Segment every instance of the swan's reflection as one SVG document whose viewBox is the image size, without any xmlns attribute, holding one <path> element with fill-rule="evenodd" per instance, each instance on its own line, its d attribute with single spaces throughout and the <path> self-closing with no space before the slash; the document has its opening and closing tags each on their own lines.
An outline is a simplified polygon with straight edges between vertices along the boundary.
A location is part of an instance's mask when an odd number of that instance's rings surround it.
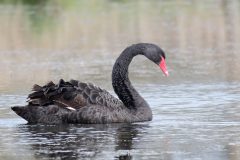
<svg viewBox="0 0 240 160">
<path fill-rule="evenodd" d="M 144 132 L 148 125 L 146 124 L 111 124 L 109 125 L 58 125 L 54 126 L 38 125 L 24 125 L 19 128 L 22 133 L 21 138 L 28 142 L 34 152 L 34 157 L 37 159 L 69 159 L 73 160 L 78 159 L 87 159 L 91 158 L 98 159 L 105 159 L 110 157 L 115 159 L 128 160 L 132 159 L 132 155 L 130 154 L 130 150 L 134 148 L 135 143 L 138 143 L 139 135 Z M 121 154 L 116 152 L 121 151 Z"/>
</svg>

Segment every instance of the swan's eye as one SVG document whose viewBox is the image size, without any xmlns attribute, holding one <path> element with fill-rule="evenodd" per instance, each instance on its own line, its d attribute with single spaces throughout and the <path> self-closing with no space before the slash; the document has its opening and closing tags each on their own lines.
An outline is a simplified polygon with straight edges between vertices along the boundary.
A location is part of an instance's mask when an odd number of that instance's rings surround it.
<svg viewBox="0 0 240 160">
<path fill-rule="evenodd" d="M 160 60 L 159 66 L 165 75 L 168 76 L 169 74 L 167 70 L 165 59 L 166 58 L 161 57 L 161 62 Z"/>
</svg>

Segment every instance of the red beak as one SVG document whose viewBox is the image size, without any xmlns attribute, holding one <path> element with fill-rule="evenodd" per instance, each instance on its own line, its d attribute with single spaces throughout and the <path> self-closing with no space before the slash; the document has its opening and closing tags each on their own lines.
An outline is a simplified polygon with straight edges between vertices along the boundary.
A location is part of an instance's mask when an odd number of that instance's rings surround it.
<svg viewBox="0 0 240 160">
<path fill-rule="evenodd" d="M 167 70 L 166 63 L 165 64 L 165 60 L 162 56 L 162 59 L 159 65 L 159 66 L 165 75 L 168 76 L 169 74 Z"/>
</svg>

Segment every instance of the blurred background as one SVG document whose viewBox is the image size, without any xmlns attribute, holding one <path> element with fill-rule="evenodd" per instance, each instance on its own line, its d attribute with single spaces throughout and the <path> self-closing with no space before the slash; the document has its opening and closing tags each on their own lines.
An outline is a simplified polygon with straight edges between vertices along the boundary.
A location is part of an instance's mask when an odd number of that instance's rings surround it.
<svg viewBox="0 0 240 160">
<path fill-rule="evenodd" d="M 206 82 L 213 81 L 240 81 L 240 76 L 239 71 L 240 67 L 238 50 L 240 49 L 240 5 L 238 0 L 205 0 L 199 1 L 195 0 L 191 1 L 187 0 L 182 1 L 176 0 L 153 0 L 149 1 L 103 0 L 99 1 L 95 0 L 72 0 L 68 1 L 62 0 L 43 0 L 39 1 L 29 0 L 1 0 L 0 11 L 0 57 L 0 92 L 14 92 L 18 90 L 22 92 L 28 91 L 30 86 L 34 83 L 38 83 L 42 84 L 52 79 L 57 80 L 60 78 L 68 79 L 75 78 L 82 80 L 92 81 L 103 84 L 94 78 L 104 81 L 110 81 L 112 66 L 116 58 L 124 48 L 134 43 L 143 42 L 155 43 L 162 47 L 167 54 L 167 64 L 169 67 L 171 78 L 167 81 L 182 83 L 194 81 Z M 150 77 L 146 80 L 150 83 L 159 77 L 160 72 L 147 62 L 134 63 L 133 67 L 141 69 L 133 69 L 131 76 L 136 79 L 141 79 L 142 74 L 139 75 L 138 71 L 148 72 L 143 77 Z M 149 65 L 141 65 L 146 63 Z"/>
<path fill-rule="evenodd" d="M 240 1 L 235 0 L 117 0 L 0 0 L 0 142 L 0 159 L 138 159 L 202 159 L 235 160 L 240 159 L 240 106 L 239 102 L 240 96 Z M 166 61 L 170 75 L 168 78 L 164 77 L 158 67 L 142 56 L 137 56 L 132 62 L 129 73 L 133 84 L 150 105 L 153 111 L 153 121 L 137 124 L 94 126 L 75 125 L 57 126 L 25 125 L 26 121 L 22 120 L 10 110 L 10 106 L 26 104 L 26 98 L 34 83 L 42 85 L 51 80 L 57 83 L 60 78 L 67 80 L 74 79 L 93 83 L 108 90 L 114 95 L 111 83 L 111 71 L 116 58 L 128 46 L 138 42 L 154 43 L 160 46 L 166 53 Z"/>
</svg>

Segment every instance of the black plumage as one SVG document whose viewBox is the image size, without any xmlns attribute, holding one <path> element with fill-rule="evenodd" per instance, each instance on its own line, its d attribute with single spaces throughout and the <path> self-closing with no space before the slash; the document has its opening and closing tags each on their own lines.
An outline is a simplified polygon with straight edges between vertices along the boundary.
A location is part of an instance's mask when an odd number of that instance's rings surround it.
<svg viewBox="0 0 240 160">
<path fill-rule="evenodd" d="M 35 84 L 32 89 L 34 91 L 28 95 L 28 104 L 25 106 L 18 106 L 12 107 L 12 110 L 30 123 L 58 124 L 59 123 L 113 123 L 128 122 L 148 121 L 152 119 L 152 111 L 147 103 L 132 86 L 128 76 L 128 67 L 133 57 L 139 54 L 145 56 L 156 64 L 160 64 L 162 57 L 166 58 L 164 53 L 157 45 L 144 43 L 136 44 L 129 47 L 124 50 L 116 61 L 113 68 L 112 75 L 112 84 L 115 91 L 119 98 L 118 99 L 105 90 L 98 87 L 90 83 L 86 83 L 75 80 L 65 81 L 61 79 L 57 84 L 50 82 L 43 86 Z"/>
</svg>

